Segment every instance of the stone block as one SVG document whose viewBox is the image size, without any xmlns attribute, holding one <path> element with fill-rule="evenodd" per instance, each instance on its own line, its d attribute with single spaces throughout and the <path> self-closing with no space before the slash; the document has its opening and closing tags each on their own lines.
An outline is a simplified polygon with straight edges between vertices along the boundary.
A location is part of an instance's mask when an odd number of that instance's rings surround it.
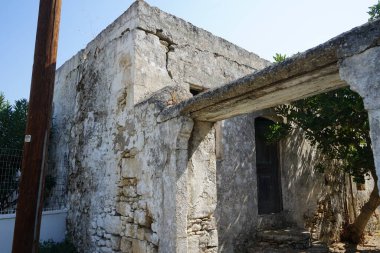
<svg viewBox="0 0 380 253">
<path fill-rule="evenodd" d="M 191 231 L 195 232 L 201 230 L 202 226 L 199 224 L 196 223 L 192 225 L 191 230 Z"/>
<path fill-rule="evenodd" d="M 147 215 L 146 211 L 145 211 L 141 209 L 137 209 L 139 210 L 135 210 L 134 215 L 134 221 L 138 224 L 142 226 L 150 226 L 149 221 L 148 217 L 147 219 Z"/>
<path fill-rule="evenodd" d="M 111 234 L 118 235 L 120 234 L 122 229 L 122 225 L 121 221 L 120 216 L 106 216 L 104 220 L 104 228 L 106 232 Z"/>
<path fill-rule="evenodd" d="M 120 250 L 121 237 L 117 236 L 111 236 L 110 240 L 111 244 L 111 248 L 114 250 Z"/>
<path fill-rule="evenodd" d="M 120 243 L 120 250 L 124 253 L 132 253 L 132 243 L 128 238 L 124 237 L 122 237 Z"/>
<path fill-rule="evenodd" d="M 145 238 L 145 228 L 138 228 L 137 231 L 137 239 L 140 240 L 144 240 Z"/>
<path fill-rule="evenodd" d="M 132 252 L 135 253 L 147 253 L 147 250 L 148 246 L 146 241 L 142 241 L 134 239 L 132 241 Z"/>
<path fill-rule="evenodd" d="M 147 247 L 147 253 L 158 253 L 158 251 L 157 247 L 152 244 L 148 244 Z M 180 252 L 182 251 L 177 251 Z"/>
<path fill-rule="evenodd" d="M 218 252 L 218 248 L 216 247 L 212 247 L 214 248 L 208 248 L 203 252 L 206 253 L 217 253 Z"/>
<path fill-rule="evenodd" d="M 123 160 L 122 158 L 122 163 L 121 174 L 123 178 L 137 178 L 140 174 L 141 173 L 140 168 L 140 164 L 137 158 L 124 158 Z"/>
<path fill-rule="evenodd" d="M 204 234 L 200 235 L 199 240 L 199 244 L 201 248 L 206 248 L 208 246 L 210 238 L 208 233 L 202 233 Z"/>
<path fill-rule="evenodd" d="M 131 186 L 124 186 L 122 191 L 124 195 L 124 196 L 134 198 L 132 197 L 137 197 L 136 188 L 137 187 Z"/>
<path fill-rule="evenodd" d="M 216 230 L 213 230 L 209 232 L 209 238 L 208 247 L 217 247 L 218 245 L 218 234 Z"/>
<path fill-rule="evenodd" d="M 129 203 L 123 202 L 119 202 L 116 208 L 116 211 L 123 216 L 129 217 L 133 217 L 133 212 L 131 207 Z"/>
<path fill-rule="evenodd" d="M 188 252 L 195 253 L 199 253 L 200 251 L 199 236 L 189 236 L 188 239 Z"/>
<path fill-rule="evenodd" d="M 134 238 L 138 235 L 137 234 L 138 225 L 129 223 L 128 224 L 127 222 L 126 227 L 124 232 L 125 236 L 129 237 Z"/>
<path fill-rule="evenodd" d="M 105 227 L 104 226 L 104 219 L 102 217 L 98 217 L 96 220 L 96 225 L 101 228 Z"/>
<path fill-rule="evenodd" d="M 100 236 L 98 237 L 103 237 L 104 233 L 102 229 L 98 228 L 96 231 L 96 235 Z"/>
<path fill-rule="evenodd" d="M 124 178 L 126 179 L 122 179 L 121 182 L 121 186 L 136 186 L 137 184 L 137 178 Z"/>
<path fill-rule="evenodd" d="M 151 230 L 154 232 L 158 232 L 159 226 L 160 225 L 156 222 L 153 222 L 151 225 Z"/>
<path fill-rule="evenodd" d="M 97 241 L 97 245 L 100 246 L 105 246 L 106 245 L 106 241 L 103 239 L 101 239 Z"/>
<path fill-rule="evenodd" d="M 145 230 L 145 239 L 155 245 L 158 245 L 159 241 L 159 239 L 157 233 L 153 233 L 153 232 L 149 230 Z"/>
<path fill-rule="evenodd" d="M 101 250 L 102 253 L 113 253 L 113 250 L 110 248 L 106 247 L 102 247 Z"/>
<path fill-rule="evenodd" d="M 153 189 L 153 183 L 150 178 L 149 174 L 145 174 L 142 179 L 140 183 L 137 185 L 136 190 L 138 195 L 146 197 L 152 196 L 154 190 Z"/>
</svg>

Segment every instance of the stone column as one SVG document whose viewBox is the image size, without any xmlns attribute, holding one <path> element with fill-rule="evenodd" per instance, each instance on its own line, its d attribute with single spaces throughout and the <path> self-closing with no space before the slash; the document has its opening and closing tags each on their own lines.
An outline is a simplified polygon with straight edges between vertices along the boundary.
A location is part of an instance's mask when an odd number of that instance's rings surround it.
<svg viewBox="0 0 380 253">
<path fill-rule="evenodd" d="M 374 47 L 363 52 L 349 57 L 342 60 L 339 71 L 341 79 L 345 81 L 349 84 L 351 89 L 359 93 L 363 99 L 365 108 L 368 112 L 370 127 L 370 134 L 376 170 L 378 177 L 378 184 L 380 187 L 380 47 Z"/>
</svg>

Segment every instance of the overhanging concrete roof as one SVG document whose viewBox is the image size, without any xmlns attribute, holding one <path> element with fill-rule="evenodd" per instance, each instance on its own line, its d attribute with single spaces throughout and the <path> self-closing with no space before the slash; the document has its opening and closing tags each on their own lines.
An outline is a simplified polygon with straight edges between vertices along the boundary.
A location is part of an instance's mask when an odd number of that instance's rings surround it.
<svg viewBox="0 0 380 253">
<path fill-rule="evenodd" d="M 165 110 L 161 115 L 161 119 L 164 120 L 177 115 L 186 115 L 200 121 L 207 121 L 214 122 L 238 115 L 272 107 L 276 105 L 293 101 L 330 90 L 342 87 L 348 85 L 339 78 L 339 61 L 345 58 L 362 52 L 372 47 L 380 46 L 380 19 L 355 28 L 332 39 L 318 46 L 296 55 L 280 63 L 272 65 L 262 70 L 246 76 L 218 88 L 209 90 L 180 103 Z"/>
</svg>

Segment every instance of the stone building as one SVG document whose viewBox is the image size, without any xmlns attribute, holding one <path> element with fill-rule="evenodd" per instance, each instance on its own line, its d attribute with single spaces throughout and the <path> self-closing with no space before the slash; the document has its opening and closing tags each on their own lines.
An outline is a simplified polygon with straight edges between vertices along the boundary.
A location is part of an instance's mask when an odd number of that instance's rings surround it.
<svg viewBox="0 0 380 253">
<path fill-rule="evenodd" d="M 265 229 L 290 227 L 310 230 L 313 237 L 327 241 L 337 237 L 345 215 L 352 208 L 347 188 L 348 178 L 333 171 L 324 175 L 314 172 L 313 166 L 320 156 L 302 137 L 301 131 L 295 131 L 290 138 L 267 149 L 258 135 L 264 125 L 273 120 L 269 108 L 275 105 L 270 97 L 260 100 L 252 108 L 243 103 L 238 112 L 227 109 L 220 113 L 217 108 L 223 108 L 224 100 L 231 109 L 230 98 L 253 79 L 265 82 L 287 79 L 287 66 L 270 67 L 271 63 L 202 29 L 140 1 L 136 1 L 125 13 L 103 31 L 81 51 L 57 70 L 55 88 L 53 126 L 55 130 L 51 140 L 50 157 L 58 174 L 67 176 L 68 234 L 81 252 L 239 252 L 253 241 L 258 232 Z M 291 64 L 309 60 L 310 64 L 302 64 L 302 68 L 316 68 L 325 61 L 338 61 L 332 57 L 325 57 L 329 51 L 322 48 L 317 62 L 312 51 L 284 64 Z M 316 85 L 318 92 L 344 86 L 344 82 L 325 78 L 337 78 L 337 68 L 328 67 L 323 76 L 315 73 L 315 79 L 322 77 L 329 85 Z M 203 118 L 200 112 L 216 100 L 214 108 Z M 309 93 L 297 87 L 298 99 Z M 270 72 L 276 74 L 275 78 L 260 77 Z M 328 45 L 334 50 L 335 42 Z"/>
</svg>

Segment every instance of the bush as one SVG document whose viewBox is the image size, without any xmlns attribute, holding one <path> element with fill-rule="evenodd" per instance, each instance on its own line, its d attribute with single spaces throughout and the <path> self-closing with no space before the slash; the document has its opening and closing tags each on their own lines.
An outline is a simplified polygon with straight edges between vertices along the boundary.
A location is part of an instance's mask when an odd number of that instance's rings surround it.
<svg viewBox="0 0 380 253">
<path fill-rule="evenodd" d="M 77 253 L 77 251 L 74 246 L 70 241 L 66 239 L 64 242 L 58 243 L 51 241 L 51 240 L 40 243 L 39 252 L 40 253 Z"/>
</svg>

